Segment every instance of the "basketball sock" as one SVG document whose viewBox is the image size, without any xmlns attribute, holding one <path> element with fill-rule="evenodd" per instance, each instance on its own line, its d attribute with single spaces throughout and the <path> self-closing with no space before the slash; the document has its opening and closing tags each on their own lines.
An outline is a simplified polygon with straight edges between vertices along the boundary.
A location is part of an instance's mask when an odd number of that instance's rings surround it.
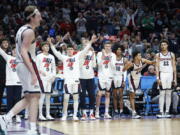
<svg viewBox="0 0 180 135">
<path fill-rule="evenodd" d="M 83 114 L 86 115 L 88 114 L 85 112 L 87 112 L 86 109 L 83 109 Z"/>
<path fill-rule="evenodd" d="M 37 130 L 36 122 L 30 122 L 30 130 L 34 130 L 32 131 Z"/>
<path fill-rule="evenodd" d="M 120 109 L 120 113 L 124 112 L 122 111 L 124 110 Z"/>
<path fill-rule="evenodd" d="M 90 109 L 90 115 L 93 114 L 93 109 Z"/>
<path fill-rule="evenodd" d="M 50 115 L 50 96 L 52 95 L 48 94 L 46 96 L 46 117 Z"/>
<path fill-rule="evenodd" d="M 64 98 L 63 107 L 63 116 L 67 116 L 67 111 L 68 107 L 69 97 L 71 95 L 67 94 L 64 94 Z"/>
<path fill-rule="evenodd" d="M 10 110 L 6 116 L 5 114 L 5 117 L 8 122 L 12 120 L 12 118 L 14 115 L 15 114 L 11 111 Z"/>
<path fill-rule="evenodd" d="M 118 110 L 116 108 L 115 112 L 118 113 Z"/>
<path fill-rule="evenodd" d="M 109 107 L 105 107 L 105 114 L 108 114 L 109 110 Z"/>
<path fill-rule="evenodd" d="M 73 94 L 74 106 L 74 116 L 77 116 L 78 108 L 78 103 L 79 105 L 78 100 L 79 96 L 80 95 L 76 94 L 74 96 Z"/>
<path fill-rule="evenodd" d="M 42 116 L 43 114 L 43 106 L 45 95 L 46 94 L 41 94 L 41 96 L 39 102 L 39 116 Z"/>
</svg>

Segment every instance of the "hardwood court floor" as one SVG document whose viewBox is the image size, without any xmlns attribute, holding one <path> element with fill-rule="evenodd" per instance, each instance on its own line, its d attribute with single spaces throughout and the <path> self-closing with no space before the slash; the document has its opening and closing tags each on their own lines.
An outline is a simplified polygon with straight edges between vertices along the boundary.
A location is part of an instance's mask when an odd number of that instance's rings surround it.
<svg viewBox="0 0 180 135">
<path fill-rule="evenodd" d="M 61 131 L 62 132 L 66 135 L 180 135 L 180 120 L 179 118 L 173 119 L 151 119 L 147 118 L 149 119 L 131 119 L 111 120 L 106 120 L 86 121 L 75 122 L 71 121 L 60 121 L 44 122 L 40 122 L 39 125 L 45 127 L 53 129 L 57 131 Z"/>
</svg>

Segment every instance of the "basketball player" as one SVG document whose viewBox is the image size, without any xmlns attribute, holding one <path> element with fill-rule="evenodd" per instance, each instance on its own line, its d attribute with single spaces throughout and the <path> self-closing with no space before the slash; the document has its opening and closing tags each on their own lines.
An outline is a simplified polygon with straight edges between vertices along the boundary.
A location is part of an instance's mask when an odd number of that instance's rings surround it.
<svg viewBox="0 0 180 135">
<path fill-rule="evenodd" d="M 42 120 L 51 120 L 55 119 L 50 115 L 50 98 L 52 93 L 51 88 L 53 82 L 54 82 L 56 74 L 56 70 L 55 59 L 53 55 L 49 54 L 49 43 L 47 42 L 43 42 L 41 45 L 42 53 L 38 55 L 36 61 L 37 65 L 41 78 L 43 82 L 44 89 L 44 93 L 41 93 L 41 97 L 39 103 L 39 119 Z M 44 99 L 46 99 L 46 119 L 43 115 L 43 107 Z"/>
<path fill-rule="evenodd" d="M 111 119 L 111 116 L 109 114 L 110 94 L 110 90 L 112 85 L 113 76 L 113 72 L 115 67 L 115 63 L 116 57 L 114 53 L 112 53 L 111 45 L 112 47 L 112 45 L 110 41 L 106 41 L 104 44 L 104 49 L 102 51 L 97 54 L 98 73 L 99 83 L 99 91 L 97 92 L 96 101 L 96 111 L 95 116 L 98 120 L 100 118 L 99 114 L 99 110 L 101 98 L 104 93 L 105 95 L 105 111 L 104 118 L 107 119 Z"/>
<path fill-rule="evenodd" d="M 17 114 L 28 106 L 29 108 L 29 116 L 30 128 L 27 132 L 28 135 L 36 135 L 38 134 L 36 125 L 38 109 L 38 104 L 40 96 L 40 84 L 37 78 L 39 78 L 37 73 L 38 73 L 36 69 L 34 69 L 35 67 L 33 59 L 35 59 L 35 44 L 33 44 L 33 42 L 35 38 L 35 31 L 34 33 L 35 28 L 39 26 L 42 19 L 39 10 L 34 6 L 27 6 L 24 13 L 26 24 L 19 29 L 16 35 L 16 55 L 17 69 L 17 73 L 22 84 L 24 96 L 24 98 L 17 103 L 6 115 L 2 116 L 0 116 L 0 121 L 1 129 L 6 131 L 8 122 L 12 119 L 13 116 Z M 32 59 L 30 61 L 30 57 L 31 55 Z M 42 84 L 41 87 L 43 88 Z"/>
<path fill-rule="evenodd" d="M 93 35 L 91 41 L 88 41 L 86 46 L 83 50 L 79 52 L 75 55 L 73 55 L 74 51 L 74 49 L 72 45 L 67 46 L 67 56 L 62 54 L 56 50 L 52 43 L 50 38 L 48 38 L 48 43 L 49 41 L 52 50 L 55 55 L 58 59 L 63 61 L 64 73 L 64 86 L 65 90 L 63 106 L 63 118 L 62 116 L 61 120 L 66 120 L 68 115 L 67 113 L 69 98 L 71 94 L 73 96 L 74 104 L 74 109 L 73 120 L 77 121 L 78 120 L 79 120 L 77 116 L 78 109 L 78 105 L 79 91 L 80 85 L 79 81 L 80 75 L 80 67 L 79 69 L 80 62 L 79 62 L 82 57 L 84 57 L 86 53 L 87 53 L 91 46 L 91 44 L 97 40 L 95 35 Z"/>
<path fill-rule="evenodd" d="M 148 64 L 155 64 L 155 62 L 151 61 L 148 60 L 141 57 L 141 53 L 137 51 L 133 53 L 133 60 L 128 62 L 127 63 L 124 67 L 123 71 L 130 69 L 129 70 L 128 78 L 129 86 L 129 90 L 130 102 L 132 109 L 132 118 L 136 119 L 141 118 L 139 115 L 138 116 L 135 110 L 135 93 L 138 88 L 139 88 L 141 75 L 141 70 L 142 70 L 144 66 L 143 63 Z"/>
<path fill-rule="evenodd" d="M 116 54 L 115 67 L 113 78 L 114 89 L 113 90 L 113 98 L 114 112 L 114 116 L 118 116 L 119 112 L 118 114 L 118 101 L 120 105 L 120 115 L 122 115 L 123 111 L 123 90 L 125 86 L 126 76 L 126 70 L 124 73 L 123 70 L 125 63 L 127 63 L 127 60 L 124 56 L 123 58 L 124 47 L 119 45 L 119 44 L 115 43 L 117 44 L 114 44 L 114 53 Z M 119 101 L 118 99 L 119 96 Z"/>
<path fill-rule="evenodd" d="M 83 116 L 82 116 L 81 120 L 86 120 L 87 118 L 87 109 L 90 109 L 90 114 L 89 116 L 90 120 L 95 120 L 95 117 L 93 111 L 94 111 L 95 99 L 95 90 L 94 73 L 94 69 L 96 66 L 96 59 L 95 54 L 93 48 L 90 48 L 88 52 L 86 54 L 84 58 L 80 60 L 80 82 L 82 90 L 81 89 L 80 96 L 80 102 L 81 108 L 83 112 Z M 87 91 L 89 99 L 89 108 L 86 107 L 86 103 L 85 101 L 86 95 L 86 91 Z M 85 48 L 88 41 L 87 39 L 83 38 L 82 39 L 82 43 L 84 48 Z"/>
<path fill-rule="evenodd" d="M 12 56 L 7 54 L 5 51 L 0 48 L 0 55 L 5 59 L 6 63 L 6 84 L 7 100 L 7 111 L 11 111 L 10 110 L 21 98 L 21 94 L 22 88 L 20 80 L 19 82 L 19 77 L 17 75 L 16 68 L 17 64 L 15 60 L 16 58 L 16 49 L 17 48 L 13 47 L 12 52 Z M 21 122 L 21 119 L 19 115 L 16 115 L 16 122 L 19 123 Z"/>
<path fill-rule="evenodd" d="M 170 105 L 171 103 L 171 99 L 172 87 L 177 85 L 176 68 L 175 55 L 171 52 L 168 51 L 168 47 L 169 43 L 167 40 L 162 40 L 160 43 L 161 52 L 156 55 L 156 62 L 157 79 L 160 90 L 159 106 L 160 110 L 160 114 L 156 116 L 159 118 L 166 117 L 171 117 L 169 114 Z M 164 105 L 166 102 L 166 110 L 164 115 Z"/>
</svg>

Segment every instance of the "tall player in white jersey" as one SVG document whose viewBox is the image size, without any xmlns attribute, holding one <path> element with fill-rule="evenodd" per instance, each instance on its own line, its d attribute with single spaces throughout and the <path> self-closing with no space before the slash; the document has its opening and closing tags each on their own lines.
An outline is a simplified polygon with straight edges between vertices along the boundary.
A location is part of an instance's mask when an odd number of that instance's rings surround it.
<svg viewBox="0 0 180 135">
<path fill-rule="evenodd" d="M 171 101 L 171 99 L 172 87 L 177 85 L 176 68 L 175 55 L 171 52 L 168 51 L 168 46 L 169 44 L 167 40 L 162 40 L 160 43 L 161 52 L 156 55 L 156 62 L 157 78 L 160 90 L 159 106 L 160 110 L 160 114 L 156 116 L 159 118 L 166 117 L 170 117 L 169 112 Z M 166 102 L 166 110 L 164 115 L 164 105 Z"/>
<path fill-rule="evenodd" d="M 118 111 L 118 101 L 120 105 L 120 115 L 122 115 L 123 111 L 123 90 L 125 86 L 126 76 L 126 70 L 124 73 L 123 70 L 124 66 L 127 61 L 127 60 L 124 56 L 123 58 L 124 47 L 120 45 L 117 42 L 115 45 L 114 43 L 114 47 L 113 51 L 116 55 L 115 66 L 113 78 L 113 87 L 114 85 L 113 92 L 113 99 L 114 111 L 114 115 L 115 117 L 118 116 L 119 112 Z"/>
<path fill-rule="evenodd" d="M 141 57 L 141 53 L 137 51 L 133 53 L 133 59 L 131 63 L 131 61 L 127 62 L 127 63 L 124 68 L 123 71 L 128 70 L 129 68 L 128 79 L 129 85 L 129 89 L 128 89 L 130 93 L 129 94 L 130 98 L 130 102 L 132 109 L 132 118 L 136 119 L 140 118 L 139 114 L 138 116 L 135 109 L 135 93 L 137 89 L 138 89 L 140 84 L 141 72 L 144 66 L 144 65 L 148 64 L 155 64 L 155 62 L 151 61 L 148 60 Z M 146 64 L 143 65 L 143 63 L 144 63 Z"/>
<path fill-rule="evenodd" d="M 91 41 L 88 41 L 86 47 L 81 51 L 74 55 L 73 56 L 74 50 L 74 49 L 72 45 L 67 46 L 67 56 L 62 54 L 56 50 L 52 43 L 50 38 L 48 38 L 48 42 L 50 43 L 51 48 L 53 52 L 59 60 L 63 61 L 64 73 L 64 86 L 65 90 L 63 106 L 63 117 L 60 119 L 62 120 L 66 120 L 68 115 L 67 112 L 69 99 L 70 95 L 72 95 L 74 100 L 74 109 L 73 120 L 79 120 L 77 116 L 78 108 L 78 104 L 80 84 L 79 82 L 80 74 L 80 66 L 79 68 L 80 63 L 80 59 L 83 58 L 90 48 L 92 43 L 96 41 L 96 37 L 97 36 L 93 35 Z"/>
<path fill-rule="evenodd" d="M 110 95 L 110 92 L 112 84 L 113 76 L 113 72 L 115 67 L 115 63 L 116 57 L 114 53 L 112 53 L 111 45 L 112 47 L 112 45 L 110 41 L 106 41 L 104 44 L 104 48 L 101 53 L 100 51 L 97 55 L 98 72 L 99 84 L 99 90 L 97 94 L 96 101 L 96 111 L 95 116 L 97 119 L 100 118 L 99 113 L 99 109 L 102 95 L 105 94 L 105 113 L 104 117 L 105 119 L 109 119 L 112 117 L 109 114 Z"/>
<path fill-rule="evenodd" d="M 44 93 L 41 93 L 41 97 L 39 101 L 39 119 L 42 120 L 51 120 L 55 119 L 50 115 L 50 99 L 52 92 L 51 88 L 52 84 L 54 81 L 56 74 L 56 70 L 55 59 L 53 55 L 49 54 L 49 43 L 47 42 L 42 42 L 41 45 L 42 53 L 38 55 L 36 61 L 37 65 L 41 78 L 43 82 L 44 89 Z M 46 119 L 43 115 L 43 107 L 44 99 L 46 100 L 45 105 L 46 103 Z"/>
<path fill-rule="evenodd" d="M 17 72 L 20 80 L 22 84 L 24 94 L 24 98 L 17 103 L 5 116 L 0 116 L 0 124 L 2 129 L 5 130 L 7 129 L 7 125 L 8 123 L 12 118 L 12 117 L 24 109 L 28 106 L 29 108 L 29 116 L 30 128 L 27 133 L 29 135 L 36 135 L 38 134 L 36 125 L 38 109 L 38 104 L 40 96 L 40 89 L 38 81 L 38 77 L 37 73 L 33 67 L 33 64 L 28 55 L 28 52 L 34 59 L 35 57 L 35 45 L 32 44 L 35 38 L 35 31 L 34 33 L 35 28 L 39 26 L 42 19 L 39 10 L 34 6 L 27 6 L 24 13 L 26 24 L 19 29 L 16 35 L 16 53 L 17 51 L 16 59 L 18 64 L 17 67 Z"/>
</svg>

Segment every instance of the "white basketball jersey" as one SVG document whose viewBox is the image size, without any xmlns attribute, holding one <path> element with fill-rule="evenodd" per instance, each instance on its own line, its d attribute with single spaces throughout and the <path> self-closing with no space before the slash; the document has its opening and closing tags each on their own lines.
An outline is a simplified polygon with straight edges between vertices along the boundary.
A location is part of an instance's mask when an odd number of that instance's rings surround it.
<svg viewBox="0 0 180 135">
<path fill-rule="evenodd" d="M 143 67 L 141 60 L 139 65 L 136 65 L 134 62 L 133 65 L 133 71 L 132 69 L 131 74 L 133 78 L 134 79 L 140 79 L 141 76 L 141 72 L 136 71 L 140 68 L 142 68 L 142 65 Z"/>
<path fill-rule="evenodd" d="M 23 62 L 23 60 L 21 54 L 21 49 L 23 38 L 22 34 L 23 34 L 24 31 L 28 29 L 33 29 L 31 27 L 27 26 L 22 26 L 18 31 L 16 35 L 16 60 L 19 64 L 19 62 Z M 35 60 L 36 55 L 35 54 L 35 48 L 36 48 L 35 44 L 32 44 L 29 49 L 29 52 L 33 60 Z"/>
<path fill-rule="evenodd" d="M 171 52 L 169 52 L 165 55 L 164 55 L 161 53 L 159 53 L 159 62 L 160 60 L 159 65 L 159 71 L 162 72 L 169 73 L 173 72 L 172 59 Z"/>
<path fill-rule="evenodd" d="M 123 72 L 124 64 L 124 58 L 122 56 L 121 60 L 117 60 L 116 58 L 115 65 L 115 70 L 114 75 L 121 75 L 125 72 Z"/>
</svg>

